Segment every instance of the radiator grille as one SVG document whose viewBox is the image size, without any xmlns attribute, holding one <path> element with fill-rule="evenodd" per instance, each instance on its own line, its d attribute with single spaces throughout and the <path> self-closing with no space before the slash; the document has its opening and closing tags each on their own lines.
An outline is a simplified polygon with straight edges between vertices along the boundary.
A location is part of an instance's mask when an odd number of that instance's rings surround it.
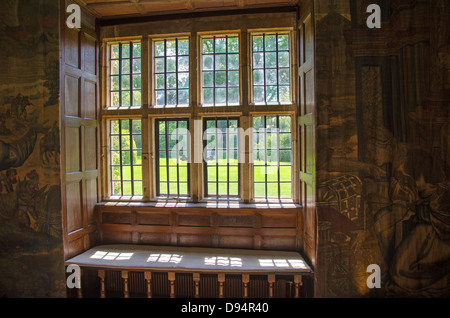
<svg viewBox="0 0 450 318">
<path fill-rule="evenodd" d="M 165 298 L 169 298 L 170 296 L 170 284 L 168 278 L 168 273 L 167 273 L 155 272 L 157 273 L 152 273 L 152 297 L 159 298 L 157 297 Z"/>
<path fill-rule="evenodd" d="M 252 298 L 268 298 L 269 296 L 269 284 L 267 280 L 267 277 L 263 275 L 253 275 L 255 276 L 250 276 L 249 289 L 249 297 Z"/>
<path fill-rule="evenodd" d="M 168 272 L 151 272 L 151 282 L 146 281 L 146 274 L 143 272 L 135 271 L 125 272 L 114 270 L 104 270 L 104 283 L 105 297 L 110 298 L 125 297 L 125 290 L 128 290 L 128 297 L 138 298 L 145 297 L 149 297 L 147 288 L 151 287 L 151 297 L 156 298 L 167 298 L 171 297 L 188 298 L 200 297 L 201 298 L 242 298 L 246 295 L 250 298 L 266 298 L 270 297 L 279 298 L 291 298 L 297 296 L 299 285 L 294 283 L 294 276 L 277 275 L 272 284 L 269 283 L 267 275 L 249 275 L 248 282 L 244 288 L 243 275 L 239 274 L 226 274 L 222 287 L 217 274 L 197 274 L 197 280 L 194 279 L 193 273 L 173 273 L 175 278 L 171 287 L 170 276 Z M 98 290 L 97 295 L 101 295 L 100 291 L 102 288 L 100 279 L 93 280 L 92 275 L 88 275 L 92 283 L 89 289 L 92 290 L 97 286 Z M 127 277 L 127 287 L 126 285 L 124 277 Z M 82 284 L 84 290 L 86 287 L 86 283 Z M 222 289 L 222 295 L 219 294 Z"/>
<path fill-rule="evenodd" d="M 199 294 L 200 298 L 218 298 L 219 294 L 218 283 L 217 275 L 211 274 L 202 274 L 201 276 L 200 274 L 199 290 Z"/>
<path fill-rule="evenodd" d="M 146 295 L 146 283 L 144 277 L 144 272 L 130 272 L 128 281 L 129 283 L 129 287 L 130 297 L 134 297 L 138 298 L 145 297 Z"/>
<path fill-rule="evenodd" d="M 106 297 L 110 298 L 123 297 L 123 290 L 124 290 L 123 286 L 124 286 L 120 271 L 105 271 L 105 285 Z"/>
<path fill-rule="evenodd" d="M 242 298 L 243 296 L 243 287 L 241 275 L 226 275 L 226 279 L 224 285 L 224 297 L 227 298 Z"/>
<path fill-rule="evenodd" d="M 182 273 L 178 273 L 176 274 L 175 287 L 175 293 L 177 297 L 184 298 L 193 298 L 195 295 L 195 290 L 193 278 L 192 274 Z"/>
</svg>

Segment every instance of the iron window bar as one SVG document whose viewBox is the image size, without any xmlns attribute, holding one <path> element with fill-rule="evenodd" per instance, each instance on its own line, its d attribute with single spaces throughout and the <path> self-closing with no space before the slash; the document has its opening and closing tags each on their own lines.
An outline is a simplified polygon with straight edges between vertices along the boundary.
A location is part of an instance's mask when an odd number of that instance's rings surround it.
<svg viewBox="0 0 450 318">
<path fill-rule="evenodd" d="M 188 96 L 187 105 L 189 105 L 189 86 L 180 88 L 179 85 L 179 78 L 180 74 L 187 74 L 189 82 L 189 67 L 190 63 L 187 64 L 188 70 L 179 71 L 179 58 L 189 57 L 189 49 L 186 54 L 180 54 L 179 45 L 179 41 L 187 41 L 189 46 L 189 39 L 185 38 L 176 38 L 174 39 L 155 40 L 155 43 L 162 42 L 164 45 L 164 54 L 158 56 L 156 44 L 154 47 L 154 60 L 156 65 L 156 59 L 163 59 L 164 63 L 164 71 L 157 71 L 155 67 L 155 83 L 158 83 L 158 75 L 163 75 L 164 79 L 164 88 L 159 88 L 155 85 L 155 90 L 156 106 L 165 108 L 178 107 L 186 107 L 184 104 L 180 103 L 180 91 L 184 90 L 188 92 Z M 168 55 L 167 52 L 168 48 L 167 43 L 170 41 L 175 43 L 175 55 Z M 175 71 L 168 71 L 168 58 L 175 58 Z M 175 75 L 175 88 L 168 88 L 168 81 L 169 75 Z M 175 101 L 174 105 L 169 104 L 168 95 L 168 91 L 175 91 Z M 157 98 L 158 99 L 157 95 L 160 91 L 164 92 L 164 105 L 158 104 Z"/>
<path fill-rule="evenodd" d="M 142 182 L 142 179 L 137 179 L 135 175 L 135 168 L 143 166 L 134 161 L 134 152 L 138 153 L 142 148 L 134 146 L 134 136 L 142 136 L 140 132 L 135 133 L 133 122 L 136 121 L 141 121 L 134 119 L 118 119 L 110 121 L 110 131 L 111 151 L 110 160 L 111 174 L 112 196 L 119 195 L 115 189 L 116 182 L 120 184 L 120 196 L 129 196 L 142 195 L 142 193 L 137 193 L 135 186 L 135 182 Z M 129 182 L 132 190 L 128 193 L 124 193 L 125 182 Z M 130 141 L 129 149 L 127 149 L 123 142 L 123 137 L 128 137 Z M 130 179 L 125 179 L 124 167 L 129 167 L 130 171 L 129 176 Z M 120 174 L 119 179 L 116 179 L 114 172 L 116 167 L 119 167 Z M 114 164 L 114 152 L 118 152 L 119 156 L 118 160 L 118 164 Z M 124 123 L 128 123 L 129 130 L 128 133 L 124 133 Z M 129 162 L 125 162 L 125 152 L 129 152 L 130 157 Z M 114 146 L 114 138 L 118 138 L 118 150 Z M 116 123 L 118 127 L 118 131 L 116 134 L 113 130 L 113 125 Z"/>
<path fill-rule="evenodd" d="M 180 134 L 179 135 L 180 122 L 185 122 L 187 133 L 189 132 L 189 119 L 170 119 L 156 119 L 155 131 L 156 165 L 156 195 L 160 197 L 164 196 L 178 198 L 185 197 L 189 197 L 190 193 L 190 167 L 189 160 L 186 160 L 186 166 L 181 166 L 186 168 L 186 182 L 180 180 L 180 150 L 178 146 Z M 173 182 L 171 179 L 170 172 L 170 168 L 173 167 L 170 163 L 170 151 L 169 147 L 171 134 L 169 132 L 169 122 L 176 122 L 176 150 L 176 163 L 175 167 L 177 172 L 177 176 Z M 161 170 L 160 172 L 161 164 L 161 152 L 163 152 L 166 158 L 166 164 L 162 166 L 165 167 L 166 179 L 168 180 L 161 180 Z M 161 150 L 160 135 L 161 137 L 160 125 L 164 122 L 164 130 L 163 134 L 165 142 L 165 146 L 163 150 Z M 181 194 L 180 187 L 180 183 L 186 183 L 186 194 Z M 171 183 L 176 183 L 177 193 L 171 193 L 170 187 Z M 167 193 L 163 193 L 161 190 L 161 184 L 162 182 L 167 184 Z M 185 155 L 189 159 L 189 145 Z"/>
<path fill-rule="evenodd" d="M 219 36 L 205 37 L 201 39 L 204 40 L 212 39 L 212 52 L 204 52 L 202 47 L 202 53 L 201 51 L 202 59 L 202 77 L 204 80 L 205 73 L 212 73 L 212 87 L 209 86 L 202 82 L 203 106 L 219 106 L 216 98 L 217 90 L 221 88 L 225 89 L 225 106 L 230 106 L 229 96 L 229 92 L 230 88 L 234 88 L 238 89 L 237 103 L 239 103 L 240 96 L 239 91 L 239 78 L 237 85 L 231 85 L 229 81 L 229 57 L 233 55 L 238 55 L 238 70 L 233 69 L 230 71 L 235 71 L 239 72 L 239 40 L 238 36 L 234 35 L 226 35 L 224 36 Z M 217 70 L 216 65 L 216 60 L 218 56 L 225 56 L 225 70 Z M 225 77 L 224 86 L 216 86 L 216 79 L 217 72 L 225 72 Z M 238 48 L 237 52 L 230 52 L 229 47 L 229 39 L 234 38 L 238 39 Z M 225 52 L 216 52 L 216 39 L 225 39 Z M 212 56 L 212 70 L 204 70 L 204 63 L 203 56 Z M 212 101 L 211 105 L 205 103 L 205 89 L 212 89 Z"/>
<path fill-rule="evenodd" d="M 261 87 L 263 96 L 261 104 L 281 104 L 285 102 L 280 100 L 280 87 L 287 87 L 289 92 L 289 99 L 291 99 L 290 86 L 290 79 L 288 84 L 280 83 L 280 71 L 285 70 L 290 74 L 290 63 L 285 67 L 280 67 L 280 53 L 287 52 L 290 60 L 290 48 L 288 44 L 287 49 L 280 49 L 279 44 L 279 37 L 284 36 L 290 37 L 288 33 L 260 33 L 252 35 L 252 62 L 253 94 L 253 100 L 255 103 L 255 87 Z M 267 90 L 270 85 L 276 87 L 276 102 L 268 102 Z M 275 38 L 275 51 L 267 51 L 266 46 L 267 37 L 274 36 Z M 275 67 L 270 67 L 266 65 L 266 58 L 268 53 L 275 53 Z M 267 80 L 267 75 L 269 70 L 275 70 L 276 74 L 276 84 L 270 84 Z M 254 58 L 256 52 L 262 54 L 262 67 L 255 68 Z M 262 37 L 262 51 L 255 51 L 254 41 L 255 37 Z M 262 71 L 262 84 L 255 84 L 255 71 Z"/>
<path fill-rule="evenodd" d="M 110 106 L 113 107 L 114 106 L 120 108 L 130 107 L 137 106 L 141 106 L 142 101 L 137 105 L 135 105 L 134 97 L 134 91 L 142 91 L 141 83 L 138 89 L 134 89 L 134 84 L 133 77 L 137 75 L 139 76 L 141 75 L 140 66 L 138 71 L 134 71 L 134 60 L 139 60 L 139 64 L 141 60 L 141 53 L 137 56 L 134 55 L 134 46 L 140 46 L 140 42 L 132 41 L 129 42 L 120 42 L 109 46 L 110 54 L 110 59 L 109 63 L 110 71 Z M 129 88 L 124 90 L 123 86 L 123 76 L 129 76 Z M 124 92 L 129 92 L 129 105 L 124 105 L 123 100 Z M 113 68 L 112 63 L 118 61 L 118 74 L 113 74 L 112 71 Z M 118 79 L 118 89 L 112 89 L 112 82 L 115 77 L 119 78 Z M 129 72 L 123 72 L 123 66 L 125 61 L 128 61 L 129 65 Z M 113 47 L 117 45 L 118 47 L 118 54 L 117 58 L 113 58 Z M 128 45 L 129 49 L 129 56 L 124 58 L 124 51 L 123 47 Z M 118 105 L 112 104 L 114 103 L 113 98 L 114 93 L 118 93 Z"/>
<path fill-rule="evenodd" d="M 264 199 L 285 199 L 282 195 L 281 185 L 284 184 L 291 183 L 291 181 L 281 181 L 281 172 L 280 168 L 283 166 L 291 167 L 291 173 L 290 178 L 292 181 L 292 146 L 287 147 L 281 147 L 281 141 L 280 136 L 285 134 L 288 135 L 292 135 L 292 123 L 291 121 L 289 131 L 285 132 L 281 131 L 280 117 L 287 117 L 285 116 L 257 116 L 256 118 L 262 118 L 262 131 L 254 131 L 254 139 L 258 141 L 255 150 L 257 154 L 257 159 L 254 154 L 253 160 L 258 159 L 262 161 L 260 157 L 262 149 L 264 154 L 263 164 L 254 164 L 254 171 L 258 168 L 264 167 L 264 181 L 257 181 L 254 174 L 254 184 L 264 184 Z M 276 151 L 276 156 L 277 160 L 276 165 L 276 181 L 268 181 L 268 166 L 273 167 L 274 164 L 268 165 L 268 158 L 269 160 L 268 152 L 270 151 L 272 156 L 272 151 Z M 281 151 L 290 151 L 290 164 L 281 164 Z M 273 148 L 272 139 L 270 148 L 268 148 L 268 133 L 275 134 L 276 140 L 276 148 Z M 268 195 L 269 191 L 269 185 L 276 184 L 277 186 L 277 194 L 276 198 Z M 275 118 L 275 127 L 268 127 L 267 119 L 269 117 Z M 262 139 L 264 142 L 263 148 L 260 148 L 259 143 Z M 257 195 L 255 187 L 254 194 L 256 198 L 262 197 Z M 276 128 L 275 132 L 271 129 Z M 268 132 L 269 128 L 271 132 Z"/>
<path fill-rule="evenodd" d="M 206 132 L 213 127 L 208 128 L 208 122 L 214 122 L 215 133 L 213 134 L 215 142 L 214 150 L 215 164 L 215 181 L 211 182 L 209 179 L 209 169 L 211 165 L 209 164 L 207 159 L 203 158 L 204 164 L 204 181 L 205 197 L 216 197 L 216 199 L 225 198 L 234 198 L 240 196 L 240 186 L 239 177 L 240 173 L 239 154 L 239 137 L 238 133 L 239 123 L 239 118 L 229 117 L 216 117 L 212 118 L 204 118 L 204 132 Z M 226 153 L 226 169 L 227 173 L 226 177 L 226 181 L 220 181 L 219 174 L 219 150 L 221 150 L 221 155 L 225 149 Z M 237 141 L 236 148 L 230 148 L 230 135 L 229 128 L 234 120 L 236 123 L 236 131 Z M 218 136 L 224 137 L 222 131 L 219 135 L 219 129 L 218 122 L 220 121 L 226 121 L 226 130 L 225 135 L 226 145 L 219 148 L 218 141 L 219 141 Z M 230 166 L 237 166 L 237 181 L 230 181 Z M 233 152 L 236 151 L 237 157 L 237 165 L 230 165 L 230 152 Z M 230 183 L 237 183 L 237 194 L 234 195 L 230 194 Z M 216 187 L 215 191 L 215 195 L 212 195 L 209 190 L 209 184 L 214 182 Z M 219 185 L 224 183 L 227 185 L 225 195 L 220 193 Z M 203 149 L 206 149 L 208 157 L 209 148 L 208 147 L 208 137 L 203 142 Z"/>
</svg>

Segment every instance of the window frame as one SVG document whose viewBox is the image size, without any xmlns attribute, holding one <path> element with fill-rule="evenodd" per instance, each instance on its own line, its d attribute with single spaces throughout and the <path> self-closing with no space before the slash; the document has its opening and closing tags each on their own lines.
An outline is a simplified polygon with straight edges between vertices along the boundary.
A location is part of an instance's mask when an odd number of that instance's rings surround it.
<svg viewBox="0 0 450 318">
<path fill-rule="evenodd" d="M 253 148 L 254 151 L 252 160 L 253 164 L 253 176 L 252 180 L 253 184 L 253 193 L 255 200 L 263 200 L 267 201 L 274 200 L 285 200 L 290 198 L 280 197 L 282 192 L 281 185 L 293 182 L 293 153 L 292 132 L 293 120 L 291 116 L 287 115 L 263 114 L 265 115 L 256 115 L 251 118 L 254 123 L 254 119 L 259 117 L 263 118 L 264 126 L 264 149 L 263 147 L 265 157 L 264 164 L 255 164 L 255 153 L 262 148 Z M 267 148 L 267 117 L 275 117 L 277 126 L 275 131 L 277 142 L 277 148 Z M 274 167 L 274 165 L 267 165 L 267 154 L 269 149 L 271 151 L 276 150 L 277 156 L 276 172 L 277 180 L 273 181 L 268 180 L 267 171 L 268 167 Z M 281 131 L 280 117 L 290 117 L 290 132 L 285 132 Z M 256 181 L 255 174 L 255 167 L 265 167 L 265 181 Z M 291 134 L 290 148 L 285 148 L 281 147 L 280 136 L 284 134 Z M 290 151 L 291 161 L 290 165 L 281 164 L 281 158 L 280 151 Z M 291 172 L 290 180 L 281 180 L 281 167 L 290 167 Z M 277 184 L 277 197 L 268 197 L 268 186 L 271 184 Z M 264 197 L 257 197 L 255 184 L 264 184 Z M 293 191 L 293 187 L 291 187 L 290 196 L 292 199 Z M 253 129 L 253 138 L 257 133 Z M 254 145 L 254 138 L 252 141 L 252 145 Z M 270 131 L 272 135 L 274 132 Z"/>
<path fill-rule="evenodd" d="M 170 195 L 170 183 L 174 183 L 169 180 L 169 174 L 170 166 L 168 162 L 166 162 L 167 174 L 167 194 L 161 194 L 160 183 L 160 167 L 158 164 L 159 155 L 161 151 L 159 147 L 160 146 L 158 141 L 160 136 L 158 124 L 161 122 L 166 122 L 166 133 L 165 131 L 166 147 L 168 142 L 167 137 L 169 136 L 167 132 L 167 121 L 177 121 L 177 130 L 178 128 L 178 121 L 186 121 L 187 128 L 189 139 L 190 141 L 189 118 L 155 118 L 154 125 L 155 164 L 155 196 L 162 199 L 172 199 L 185 200 L 190 197 L 190 160 L 191 156 L 190 143 L 187 152 L 187 192 L 186 196 L 180 196 L 180 183 L 185 183 L 178 180 L 176 182 L 178 195 Z M 179 175 L 179 165 L 177 162 L 177 175 Z M 170 150 L 167 146 L 165 150 L 167 154 Z M 170 159 L 166 157 L 166 160 Z"/>
<path fill-rule="evenodd" d="M 250 74 L 251 82 L 250 80 L 252 97 L 251 102 L 255 105 L 287 105 L 292 104 L 292 79 L 291 81 L 292 66 L 291 33 L 286 31 L 278 30 L 269 31 L 251 32 L 250 35 L 249 47 L 250 51 L 249 57 L 250 57 Z M 277 90 L 277 102 L 268 102 L 266 91 L 268 86 L 276 86 Z M 279 73 L 280 69 L 289 69 L 289 85 L 279 84 Z M 278 36 L 285 34 L 289 37 L 288 42 L 289 47 L 288 50 L 279 50 Z M 272 36 L 275 35 L 275 39 L 276 47 L 275 51 L 266 51 L 265 40 L 267 36 Z M 276 53 L 276 67 L 266 67 L 266 53 Z M 254 51 L 253 38 L 259 36 L 263 36 L 263 51 Z M 280 87 L 289 87 L 289 101 L 285 102 L 280 102 Z M 256 102 L 254 94 L 255 90 L 255 87 L 263 87 L 264 97 L 264 102 Z M 288 66 L 280 67 L 279 62 L 279 55 L 284 52 L 289 52 L 289 57 Z M 276 84 L 270 85 L 267 84 L 267 77 L 266 77 L 268 70 L 276 70 Z M 255 68 L 254 61 L 254 53 L 263 53 L 263 67 L 259 68 Z M 254 79 L 254 74 L 255 70 L 263 70 L 263 84 L 255 85 Z"/>
<path fill-rule="evenodd" d="M 107 164 L 108 168 L 107 172 L 108 178 L 108 191 L 110 199 L 119 201 L 133 198 L 138 199 L 143 197 L 144 194 L 135 194 L 133 182 L 138 181 L 142 183 L 142 189 L 144 184 L 143 165 L 142 157 L 143 155 L 142 147 L 138 148 L 141 152 L 141 164 L 133 165 L 133 151 L 135 151 L 131 145 L 133 139 L 133 135 L 141 135 L 141 144 L 143 139 L 142 132 L 142 121 L 140 118 L 126 117 L 120 117 L 116 118 L 111 118 L 106 121 L 107 128 L 106 130 L 108 150 L 107 155 Z M 129 121 L 130 125 L 130 130 L 129 134 L 130 140 L 130 150 L 122 149 L 122 138 L 123 136 L 121 126 L 121 121 Z M 135 120 L 141 120 L 141 133 L 139 134 L 133 133 L 132 122 Z M 123 180 L 123 166 L 130 166 L 131 180 Z M 112 176 L 113 172 L 113 168 L 119 166 L 121 171 L 121 180 L 114 180 Z M 130 151 L 130 165 L 123 164 L 122 151 Z M 141 167 L 142 180 L 134 180 L 134 167 L 138 166 Z M 131 187 L 132 191 L 131 195 L 124 194 L 123 189 L 124 185 L 122 184 L 125 182 L 131 182 Z M 119 133 L 117 134 L 112 133 L 111 129 L 112 121 L 116 120 L 119 121 Z M 117 165 L 113 164 L 112 152 L 117 150 L 120 154 L 119 160 L 121 164 Z M 121 182 L 121 195 L 114 194 L 113 185 L 114 182 Z M 111 142 L 112 137 L 119 137 L 119 149 L 113 149 Z"/>
<path fill-rule="evenodd" d="M 151 61 L 151 80 L 150 80 L 152 84 L 149 93 L 151 97 L 151 104 L 153 108 L 169 109 L 170 108 L 187 108 L 191 107 L 191 45 L 191 37 L 187 34 L 173 34 L 169 35 L 150 37 L 149 43 L 150 45 L 149 54 L 147 58 Z M 166 51 L 164 57 L 160 57 L 155 54 L 156 50 L 156 46 L 155 42 L 162 41 L 166 42 L 167 41 L 175 40 L 176 44 L 176 53 L 175 57 L 178 58 L 178 40 L 188 39 L 188 55 L 181 55 L 188 57 L 189 64 L 188 71 L 180 72 L 189 74 L 189 82 L 187 90 L 188 90 L 188 105 L 178 105 L 179 90 L 178 83 L 178 61 L 176 61 L 176 88 L 177 104 L 173 106 L 167 104 L 167 90 L 171 90 L 167 88 L 167 58 Z M 165 78 L 165 105 L 157 105 L 157 91 L 161 90 L 156 87 L 157 84 L 156 77 L 157 74 L 164 74 Z M 164 73 L 156 73 L 156 58 L 164 58 L 165 62 L 164 65 Z"/>
<path fill-rule="evenodd" d="M 227 120 L 227 130 L 229 127 L 229 122 L 234 119 L 237 123 L 236 133 L 237 135 L 237 148 L 232 150 L 237 152 L 237 165 L 238 181 L 236 182 L 229 180 L 230 166 L 228 162 L 228 155 L 230 150 L 228 146 L 229 144 L 227 137 L 227 181 L 219 181 L 218 172 L 220 166 L 217 161 L 217 143 L 215 148 L 216 156 L 216 164 L 214 165 L 216 169 L 216 195 L 210 195 L 208 191 L 208 187 L 210 182 L 208 179 L 208 166 L 203 155 L 203 178 L 204 198 L 208 200 L 209 199 L 224 200 L 235 200 L 240 198 L 241 194 L 241 188 L 240 175 L 241 171 L 240 152 L 240 122 L 239 117 L 203 117 L 203 136 L 205 136 L 205 133 L 208 129 L 207 125 L 207 121 L 215 120 L 216 132 L 217 130 L 217 122 L 220 120 Z M 219 183 L 227 183 L 227 195 L 219 195 Z M 237 188 L 238 190 L 236 195 L 230 195 L 230 183 L 237 183 Z M 203 137 L 203 151 L 205 151 L 208 141 L 207 139 Z M 217 142 L 217 133 L 215 139 Z M 227 131 L 226 137 L 229 136 Z"/>
<path fill-rule="evenodd" d="M 199 107 L 209 107 L 213 108 L 243 106 L 242 95 L 242 56 L 241 33 L 240 29 L 235 31 L 223 32 L 202 32 L 198 34 L 198 40 L 199 44 L 197 53 L 199 57 L 198 59 L 199 77 L 198 83 L 199 91 Z M 227 64 L 225 71 L 227 73 L 225 87 L 226 91 L 226 100 L 224 105 L 215 105 L 215 98 L 216 81 L 215 74 L 216 70 L 215 61 L 216 54 L 223 54 L 226 56 Z M 221 38 L 225 37 L 227 39 L 237 37 L 238 41 L 238 47 L 239 49 L 237 53 L 232 52 L 228 53 L 228 45 L 225 53 L 218 53 L 214 52 L 210 54 L 203 54 L 203 40 L 206 38 L 217 38 L 217 37 Z M 229 104 L 228 97 L 228 72 L 230 72 L 228 68 L 228 54 L 238 54 L 239 66 L 237 71 L 239 75 L 238 92 L 238 102 L 235 104 Z M 213 95 L 213 104 L 205 104 L 204 100 L 204 75 L 205 71 L 203 69 L 203 55 L 213 55 L 213 70 L 206 70 L 208 71 L 212 71 L 214 74 L 213 82 L 214 84 L 212 88 L 214 90 Z M 235 71 L 237 70 L 230 70 Z"/>
<path fill-rule="evenodd" d="M 142 93 L 144 89 L 142 83 L 142 62 L 143 58 L 142 53 L 142 43 L 140 38 L 132 38 L 130 39 L 125 39 L 113 41 L 109 41 L 106 46 L 107 74 L 106 88 L 107 92 L 107 107 L 110 109 L 121 109 L 119 110 L 141 108 L 143 103 L 142 97 Z M 130 105 L 124 106 L 121 104 L 123 103 L 122 96 L 122 77 L 124 76 L 122 72 L 122 64 L 121 62 L 125 59 L 131 60 L 129 66 L 130 70 L 130 74 L 124 74 L 130 76 L 130 88 L 126 90 L 130 92 Z M 134 58 L 133 51 L 133 44 L 139 43 L 141 47 L 141 53 L 139 57 L 140 63 L 140 73 L 134 73 L 133 70 L 133 60 L 138 58 Z M 133 74 L 139 74 L 141 77 L 141 85 L 139 89 L 133 89 Z M 140 105 L 134 105 L 133 95 L 133 91 L 141 91 L 141 100 Z M 112 74 L 111 69 L 111 61 L 119 61 L 119 74 Z M 113 90 L 111 86 L 111 78 L 116 76 L 119 77 L 119 90 Z M 113 59 L 111 56 L 112 45 L 119 45 L 119 56 L 117 59 Z M 128 58 L 123 58 L 122 53 L 122 48 L 124 44 L 130 45 L 130 55 Z M 119 92 L 119 105 L 112 105 L 112 93 L 116 93 Z"/>
<path fill-rule="evenodd" d="M 289 108 L 298 106 L 298 85 L 300 85 L 297 80 L 297 72 L 298 74 L 296 58 L 298 54 L 297 49 L 296 42 L 298 38 L 298 35 L 292 27 L 275 27 L 273 28 L 265 28 L 249 29 L 247 38 L 248 52 L 247 60 L 248 78 L 248 93 L 249 105 L 263 109 L 267 107 L 278 107 L 283 108 L 285 107 Z M 265 34 L 268 33 L 289 33 L 289 56 L 290 82 L 289 86 L 290 96 L 290 102 L 284 103 L 273 103 L 269 104 L 265 103 L 255 103 L 253 84 L 254 77 L 253 74 L 253 59 L 252 36 L 255 34 Z M 295 112 L 299 112 L 296 108 Z"/>
<path fill-rule="evenodd" d="M 217 17 L 218 23 L 186 23 L 186 20 L 172 21 L 168 24 L 155 21 L 126 26 L 104 26 L 100 32 L 101 40 L 107 44 L 111 41 L 137 39 L 141 41 L 142 106 L 136 109 L 108 109 L 107 95 L 109 94 L 105 82 L 108 66 L 101 67 L 101 113 L 102 131 L 106 131 L 106 121 L 111 118 L 133 117 L 142 119 L 143 156 L 142 162 L 144 195 L 140 198 L 130 198 L 131 201 L 154 202 L 167 199 L 156 196 L 155 129 L 156 121 L 160 118 L 188 118 L 191 137 L 190 149 L 191 155 L 189 191 L 189 202 L 206 202 L 212 198 L 205 196 L 204 164 L 201 153 L 203 144 L 203 119 L 211 117 L 239 117 L 239 131 L 245 131 L 239 137 L 239 159 L 239 176 L 240 180 L 238 201 L 242 203 L 250 203 L 263 200 L 255 199 L 253 195 L 252 136 L 246 131 L 252 127 L 252 116 L 272 114 L 290 115 L 292 119 L 292 171 L 298 170 L 299 164 L 298 126 L 297 83 L 297 74 L 296 61 L 297 47 L 293 44 L 297 38 L 295 14 L 286 13 L 287 20 L 283 14 L 272 20 L 272 14 L 260 14 L 267 18 L 255 19 L 251 24 L 243 19 L 233 25 L 233 29 L 226 29 L 225 25 L 230 25 L 229 16 Z M 275 32 L 273 31 L 289 32 L 290 46 L 290 81 L 291 103 L 280 105 L 253 105 L 251 36 L 255 32 Z M 202 106 L 201 41 L 201 37 L 228 35 L 239 35 L 239 106 Z M 189 37 L 189 100 L 189 107 L 155 107 L 154 90 L 153 40 L 158 39 Z M 109 168 L 107 160 L 102 160 L 102 200 L 118 202 L 110 194 L 108 186 L 109 178 L 107 173 Z M 299 203 L 298 176 L 293 172 L 293 197 L 286 201 Z M 101 64 L 107 56 L 105 45 L 102 50 Z M 107 145 L 107 138 L 102 134 L 102 145 Z M 119 39 L 115 37 L 119 29 L 123 37 Z M 196 22 L 202 18 L 189 18 Z M 185 32 L 174 32 L 174 30 L 185 30 Z M 227 201 L 235 198 L 223 199 Z M 102 147 L 105 151 L 108 147 Z"/>
</svg>

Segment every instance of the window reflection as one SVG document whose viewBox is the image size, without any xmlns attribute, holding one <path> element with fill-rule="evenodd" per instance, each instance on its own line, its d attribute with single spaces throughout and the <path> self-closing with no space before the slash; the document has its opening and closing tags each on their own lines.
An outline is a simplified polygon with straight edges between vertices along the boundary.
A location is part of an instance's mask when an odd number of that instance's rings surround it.
<svg viewBox="0 0 450 318">
<path fill-rule="evenodd" d="M 210 257 L 205 257 L 204 260 L 204 265 L 215 266 L 223 266 L 238 267 L 242 267 L 242 259 L 237 257 L 229 257 L 217 256 L 214 256 Z"/>
<path fill-rule="evenodd" d="M 304 270 L 310 269 L 302 259 L 274 258 L 258 258 L 259 267 L 263 268 L 306 269 Z M 203 258 L 203 265 L 208 266 L 233 267 L 243 267 L 243 260 L 241 257 L 225 256 L 207 256 Z M 167 253 L 151 253 L 148 257 L 146 262 L 149 263 L 153 262 L 156 263 L 168 263 L 179 264 L 183 259 L 183 254 Z M 96 252 L 89 258 L 100 260 L 130 260 L 134 253 L 130 252 L 115 252 L 101 251 L 102 250 Z"/>
<path fill-rule="evenodd" d="M 283 259 L 259 259 L 259 263 L 261 267 L 272 267 L 285 268 L 304 269 L 308 269 L 307 265 L 302 261 L 304 260 L 296 259 L 287 259 L 289 260 Z"/>
<path fill-rule="evenodd" d="M 306 265 L 303 261 L 304 260 L 288 260 L 288 261 L 294 269 L 295 268 L 304 269 L 308 269 L 308 267 Z"/>
<path fill-rule="evenodd" d="M 113 252 L 97 251 L 89 258 L 94 259 L 113 260 L 127 260 L 131 258 L 133 254 L 134 253 L 127 253 Z"/>
<path fill-rule="evenodd" d="M 180 263 L 183 257 L 182 255 L 176 254 L 163 254 L 155 253 L 153 254 L 152 254 L 148 257 L 147 262 L 151 262 L 168 263 L 173 263 L 177 264 Z"/>
</svg>

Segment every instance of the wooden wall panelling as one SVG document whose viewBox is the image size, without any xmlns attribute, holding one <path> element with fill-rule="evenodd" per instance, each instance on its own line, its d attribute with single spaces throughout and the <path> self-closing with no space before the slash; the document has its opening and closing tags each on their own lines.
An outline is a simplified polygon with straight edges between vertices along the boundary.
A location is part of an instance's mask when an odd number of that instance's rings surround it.
<svg viewBox="0 0 450 318">
<path fill-rule="evenodd" d="M 300 3 L 300 9 L 299 32 L 300 37 L 299 72 L 299 87 L 300 91 L 299 114 L 300 167 L 300 201 L 303 208 L 303 248 L 305 255 L 314 267 L 316 256 L 316 228 L 317 220 L 315 201 L 316 190 L 315 157 L 315 95 L 314 38 L 314 22 L 313 1 L 305 0 Z"/>
<path fill-rule="evenodd" d="M 240 209 L 230 208 L 163 208 L 143 206 L 131 207 L 116 205 L 99 204 L 96 208 L 101 244 L 120 243 L 128 243 L 158 245 L 170 245 L 231 248 L 238 248 L 274 250 L 298 250 L 297 242 L 301 231 L 297 225 L 297 219 L 302 217 L 300 208 L 273 208 L 267 209 L 245 208 Z"/>
<path fill-rule="evenodd" d="M 61 44 L 61 112 L 61 140 L 63 223 L 63 229 L 65 252 L 65 257 L 68 258 L 91 247 L 96 238 L 94 208 L 99 196 L 97 183 L 99 179 L 98 171 L 99 161 L 97 142 L 99 133 L 97 125 L 99 111 L 98 92 L 98 38 L 95 25 L 95 20 L 84 12 L 82 14 L 82 30 L 70 29 L 65 24 L 66 15 L 65 9 L 72 1 L 62 1 L 61 10 Z"/>
</svg>

